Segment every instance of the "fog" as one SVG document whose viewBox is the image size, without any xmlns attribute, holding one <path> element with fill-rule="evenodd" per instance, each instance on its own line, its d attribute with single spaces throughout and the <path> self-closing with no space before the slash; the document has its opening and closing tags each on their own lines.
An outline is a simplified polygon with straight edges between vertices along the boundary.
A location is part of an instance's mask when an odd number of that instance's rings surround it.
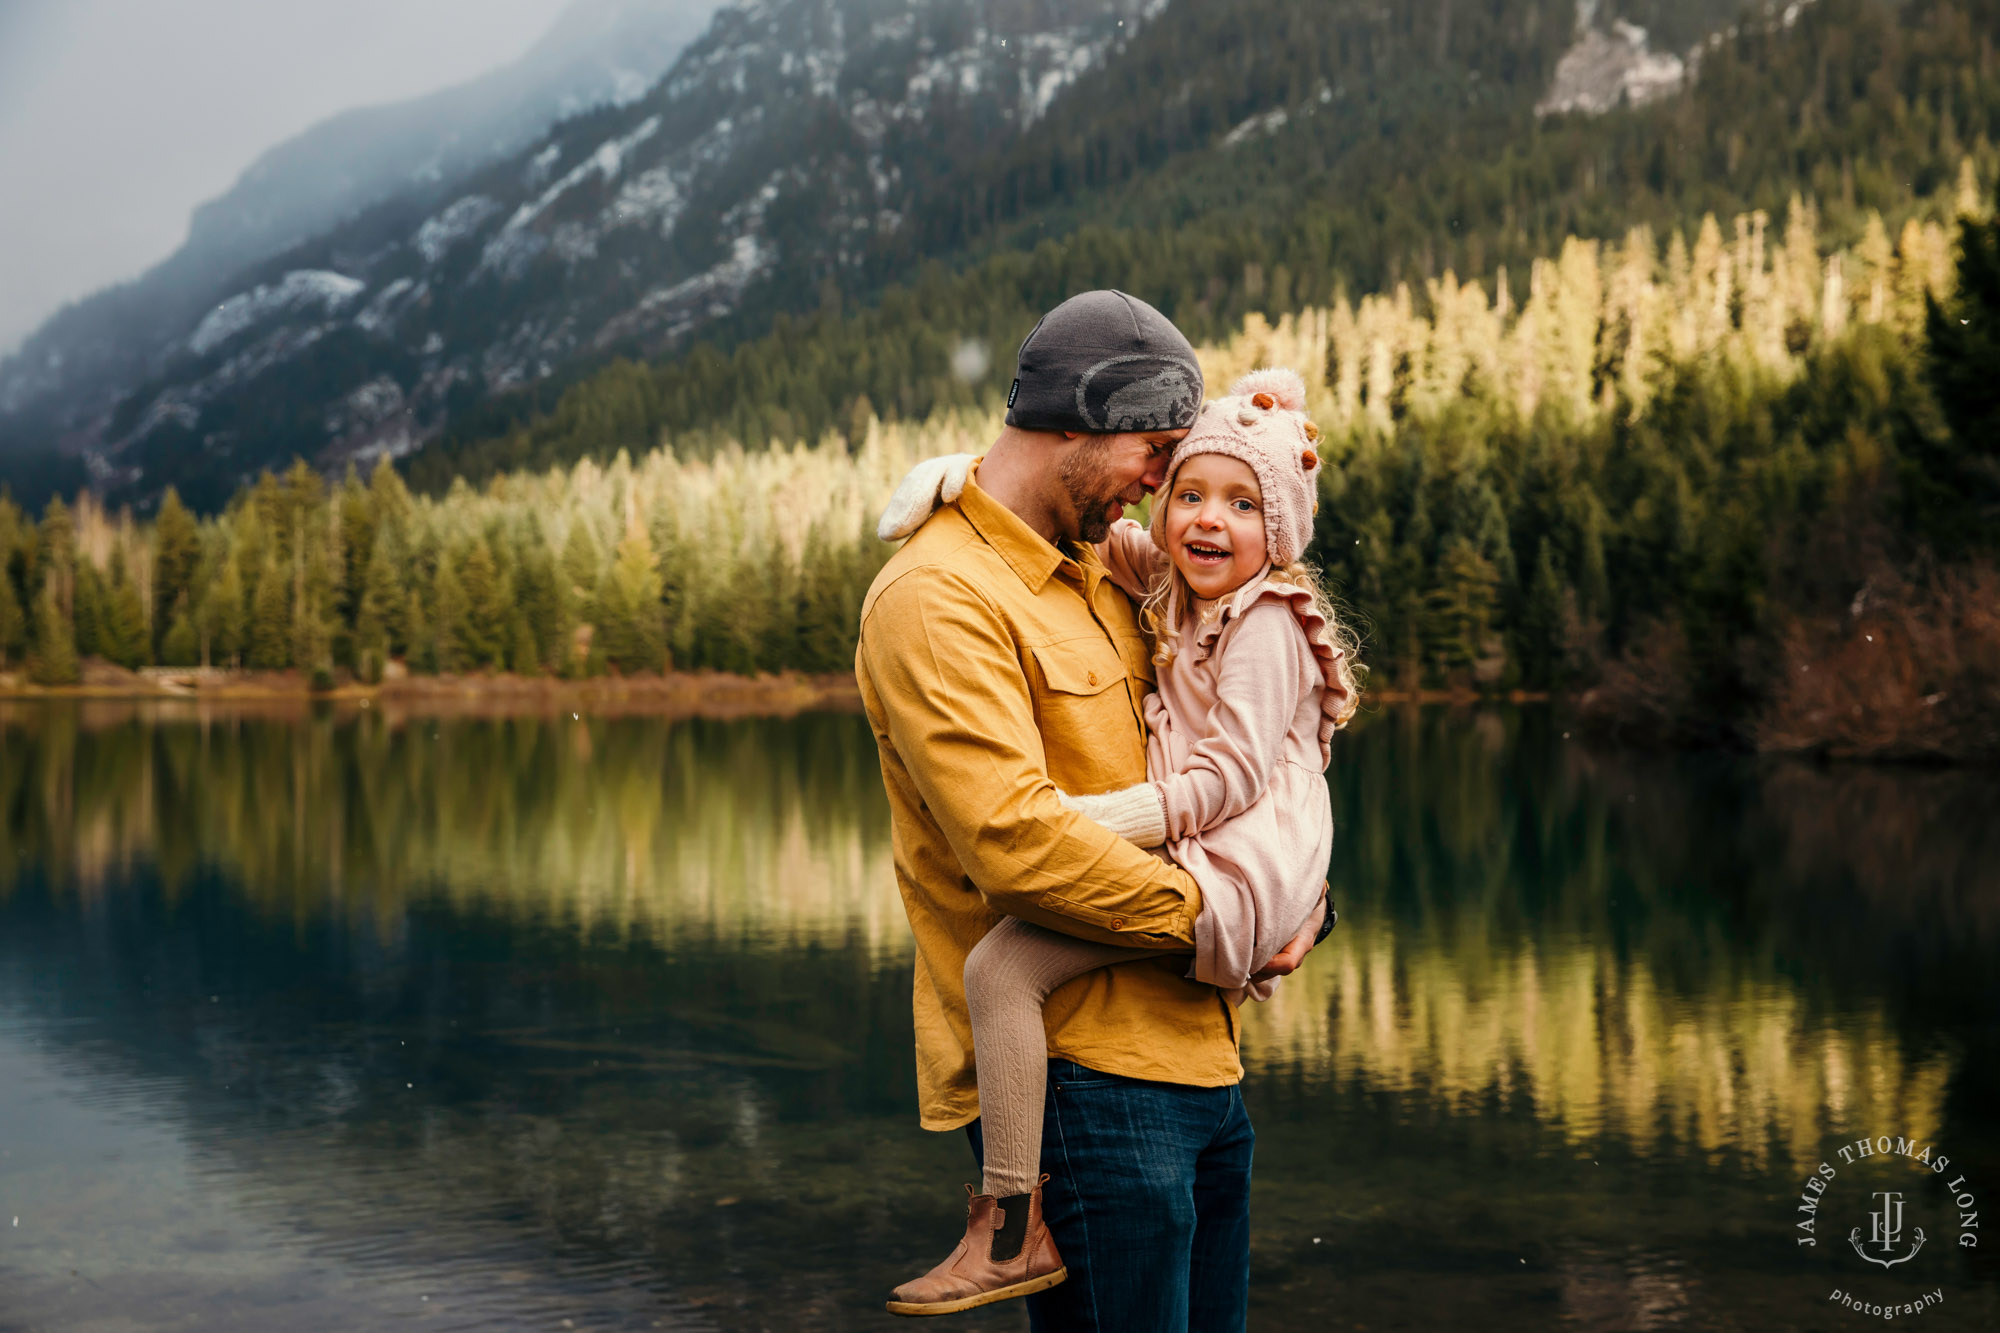
<svg viewBox="0 0 2000 1333">
<path fill-rule="evenodd" d="M 181 244 L 193 206 L 225 191 L 259 153 L 340 110 L 406 98 L 463 81 L 519 57 L 552 24 L 568 0 L 92 0 L 0 0 L 0 356 L 62 304 L 139 273 Z"/>
</svg>

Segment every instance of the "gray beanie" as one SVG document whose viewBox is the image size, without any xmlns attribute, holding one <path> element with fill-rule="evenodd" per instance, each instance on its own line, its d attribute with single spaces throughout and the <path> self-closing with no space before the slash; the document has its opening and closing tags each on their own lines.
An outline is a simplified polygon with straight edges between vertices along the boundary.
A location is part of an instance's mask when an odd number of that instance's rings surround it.
<svg viewBox="0 0 2000 1333">
<path fill-rule="evenodd" d="M 1110 433 L 1179 429 L 1191 426 L 1203 395 L 1203 378 L 1193 348 L 1172 322 L 1147 303 L 1120 291 L 1098 290 L 1075 295 L 1044 315 L 1020 346 L 1017 372 L 1009 394 L 1006 424 L 1028 430 Z"/>
</svg>

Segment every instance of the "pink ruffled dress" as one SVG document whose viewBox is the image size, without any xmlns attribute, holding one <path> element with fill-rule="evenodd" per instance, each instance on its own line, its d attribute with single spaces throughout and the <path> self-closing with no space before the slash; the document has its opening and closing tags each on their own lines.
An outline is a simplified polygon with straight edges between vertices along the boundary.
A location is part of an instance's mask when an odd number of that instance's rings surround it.
<svg viewBox="0 0 2000 1333">
<path fill-rule="evenodd" d="M 1200 605 L 1180 630 L 1175 654 L 1143 705 L 1148 726 L 1148 776 L 1162 795 L 1168 831 L 1166 854 L 1195 878 L 1203 894 L 1192 977 L 1244 996 L 1267 999 L 1274 982 L 1250 983 L 1249 977 L 1295 937 L 1323 895 L 1334 832 L 1326 767 L 1346 690 L 1338 675 L 1341 653 L 1319 640 L 1325 624 L 1308 591 L 1259 575 L 1221 601 Z M 1100 549 L 1116 583 L 1140 598 L 1167 567 L 1167 559 L 1139 524 L 1121 519 Z"/>
</svg>

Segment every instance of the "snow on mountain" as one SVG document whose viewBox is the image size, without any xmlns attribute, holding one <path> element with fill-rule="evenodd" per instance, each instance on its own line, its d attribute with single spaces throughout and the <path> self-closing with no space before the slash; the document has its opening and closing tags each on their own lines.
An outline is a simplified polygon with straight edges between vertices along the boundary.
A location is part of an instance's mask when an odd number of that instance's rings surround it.
<svg viewBox="0 0 2000 1333">
<path fill-rule="evenodd" d="M 578 0 L 521 60 L 463 85 L 400 103 L 345 112 L 262 155 L 229 192 L 196 210 L 187 246 L 194 252 L 226 255 L 239 266 L 317 235 L 368 205 L 413 186 L 447 182 L 537 137 L 551 124 L 602 106 L 637 102 L 701 28 L 714 7 L 713 0 Z"/>
<path fill-rule="evenodd" d="M 603 143 L 535 199 L 520 206 L 482 252 L 480 271 L 499 269 L 516 278 L 528 265 L 549 243 L 530 227 L 563 195 L 594 176 L 608 183 L 617 178 L 629 153 L 659 131 L 660 116 L 652 115 L 625 136 Z M 565 249 L 569 259 L 593 257 L 595 248 L 587 234 L 572 229 Z M 559 228 L 555 237 L 559 246 L 564 245 L 564 232 Z"/>
<path fill-rule="evenodd" d="M 413 244 L 427 265 L 435 265 L 460 241 L 464 239 L 500 210 L 501 205 L 489 196 L 472 194 L 460 198 L 423 223 L 413 238 Z"/>
<path fill-rule="evenodd" d="M 364 283 L 341 274 L 319 270 L 300 270 L 287 273 L 277 284 L 262 285 L 227 299 L 206 316 L 187 341 L 190 352 L 201 357 L 271 315 L 316 305 L 326 312 L 338 309 L 366 289 Z"/>
<path fill-rule="evenodd" d="M 247 271 L 283 251 L 308 243 L 373 205 L 441 193 L 485 164 L 539 139 L 559 119 L 639 101 L 708 22 L 717 0 L 576 0 L 535 47 L 513 64 L 467 83 L 408 101 L 343 113 L 268 151 L 229 190 L 195 211 L 186 245 L 143 277 L 87 298 L 57 313 L 0 365 L 0 453 L 10 448 L 96 447 L 107 407 L 136 384 L 160 374 L 218 302 L 281 274 Z M 447 225 L 476 225 L 462 212 Z M 448 236 L 432 233 L 431 244 L 448 244 Z"/>
<path fill-rule="evenodd" d="M 1625 21 L 1615 21 L 1609 33 L 1585 26 L 1558 63 L 1548 91 L 1536 105 L 1537 116 L 1575 112 L 1601 114 L 1622 105 L 1639 106 L 1680 91 L 1686 80 L 1687 66 L 1679 56 L 1650 50 L 1647 30 Z"/>
<path fill-rule="evenodd" d="M 580 357 L 662 350 L 735 313 L 759 286 L 811 291 L 829 274 L 865 263 L 898 231 L 925 184 L 1040 118 L 1063 89 L 1112 56 L 1163 0 L 1071 0 L 1040 6 L 985 0 L 739 0 L 720 9 L 706 31 L 644 95 L 565 120 L 445 189 L 417 186 L 238 276 L 154 344 L 145 382 L 120 387 L 125 399 L 78 432 L 101 484 L 138 493 L 205 468 L 213 490 L 296 452 L 331 468 L 345 459 L 408 452 L 446 427 L 452 406 L 537 380 Z"/>
</svg>

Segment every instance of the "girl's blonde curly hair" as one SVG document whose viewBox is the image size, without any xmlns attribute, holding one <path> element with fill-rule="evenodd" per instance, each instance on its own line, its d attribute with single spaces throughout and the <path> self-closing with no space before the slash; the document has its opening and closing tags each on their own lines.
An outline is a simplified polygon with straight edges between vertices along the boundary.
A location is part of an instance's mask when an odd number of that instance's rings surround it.
<svg viewBox="0 0 2000 1333">
<path fill-rule="evenodd" d="M 1310 595 L 1312 608 L 1324 622 L 1316 638 L 1335 653 L 1337 682 L 1344 687 L 1344 701 L 1335 714 L 1336 727 L 1345 727 L 1357 710 L 1368 669 L 1358 661 L 1360 640 L 1322 585 L 1319 569 L 1300 559 L 1282 568 L 1270 567 L 1263 576 L 1266 581 L 1302 588 Z M 1180 627 L 1190 613 L 1194 595 L 1179 570 L 1169 563 L 1161 576 L 1155 579 L 1140 607 L 1142 625 L 1155 640 L 1154 663 L 1162 668 L 1170 665 L 1176 655 Z"/>
</svg>

